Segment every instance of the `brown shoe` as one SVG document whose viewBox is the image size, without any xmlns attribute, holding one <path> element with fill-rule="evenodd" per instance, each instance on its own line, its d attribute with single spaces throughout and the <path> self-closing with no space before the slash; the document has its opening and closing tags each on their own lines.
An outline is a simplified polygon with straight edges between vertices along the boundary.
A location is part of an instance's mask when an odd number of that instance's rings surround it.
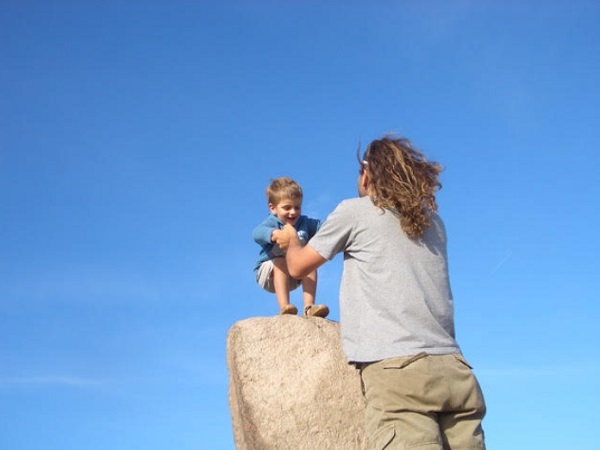
<svg viewBox="0 0 600 450">
<path fill-rule="evenodd" d="M 329 313 L 329 308 L 325 305 L 309 305 L 304 308 L 304 315 L 307 317 L 311 316 L 325 318 Z"/>
<path fill-rule="evenodd" d="M 294 305 L 290 304 L 289 304 L 282 307 L 281 307 L 280 311 L 280 315 L 296 315 L 298 312 L 297 308 Z"/>
</svg>

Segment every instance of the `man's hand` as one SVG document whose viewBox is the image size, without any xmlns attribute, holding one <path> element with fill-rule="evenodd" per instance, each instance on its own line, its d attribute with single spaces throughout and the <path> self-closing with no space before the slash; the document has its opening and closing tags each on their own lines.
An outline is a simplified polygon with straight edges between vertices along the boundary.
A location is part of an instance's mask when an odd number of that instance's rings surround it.
<svg viewBox="0 0 600 450">
<path fill-rule="evenodd" d="M 277 230 L 273 231 L 272 236 L 272 240 L 284 251 L 288 249 L 291 240 L 295 238 L 297 239 L 297 233 L 294 227 L 290 224 L 286 224 L 282 230 Z"/>
<path fill-rule="evenodd" d="M 277 243 L 277 239 L 280 234 L 281 234 L 281 230 L 277 229 L 274 229 L 271 235 L 271 242 L 276 243 Z"/>
</svg>

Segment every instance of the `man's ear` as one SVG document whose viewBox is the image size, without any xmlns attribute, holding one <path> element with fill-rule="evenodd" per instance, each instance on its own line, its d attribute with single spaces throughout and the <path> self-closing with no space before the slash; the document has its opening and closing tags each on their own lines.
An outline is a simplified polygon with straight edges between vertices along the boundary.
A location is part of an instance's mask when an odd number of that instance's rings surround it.
<svg viewBox="0 0 600 450">
<path fill-rule="evenodd" d="M 365 170 L 365 171 L 361 180 L 362 187 L 367 191 L 369 189 L 367 189 L 370 182 L 368 171 Z"/>
</svg>

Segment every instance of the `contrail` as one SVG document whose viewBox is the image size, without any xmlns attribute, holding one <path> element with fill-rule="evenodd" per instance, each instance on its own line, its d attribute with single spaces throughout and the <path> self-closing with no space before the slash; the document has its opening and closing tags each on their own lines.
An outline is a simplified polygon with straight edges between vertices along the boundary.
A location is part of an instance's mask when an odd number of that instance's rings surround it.
<svg viewBox="0 0 600 450">
<path fill-rule="evenodd" d="M 509 252 L 495 267 L 490 273 L 489 276 L 493 275 L 508 259 L 512 254 L 512 252 Z"/>
</svg>

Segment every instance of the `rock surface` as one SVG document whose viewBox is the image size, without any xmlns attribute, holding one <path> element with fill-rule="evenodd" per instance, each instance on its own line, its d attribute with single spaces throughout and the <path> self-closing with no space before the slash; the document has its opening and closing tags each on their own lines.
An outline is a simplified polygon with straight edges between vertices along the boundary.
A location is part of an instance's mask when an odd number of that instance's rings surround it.
<svg viewBox="0 0 600 450">
<path fill-rule="evenodd" d="M 238 322 L 229 330 L 227 338 L 227 360 L 230 378 L 229 399 L 236 450 L 364 450 L 364 402 L 362 396 L 358 371 L 348 364 L 342 352 L 339 336 L 339 324 L 325 319 L 296 316 L 256 317 Z"/>
</svg>

